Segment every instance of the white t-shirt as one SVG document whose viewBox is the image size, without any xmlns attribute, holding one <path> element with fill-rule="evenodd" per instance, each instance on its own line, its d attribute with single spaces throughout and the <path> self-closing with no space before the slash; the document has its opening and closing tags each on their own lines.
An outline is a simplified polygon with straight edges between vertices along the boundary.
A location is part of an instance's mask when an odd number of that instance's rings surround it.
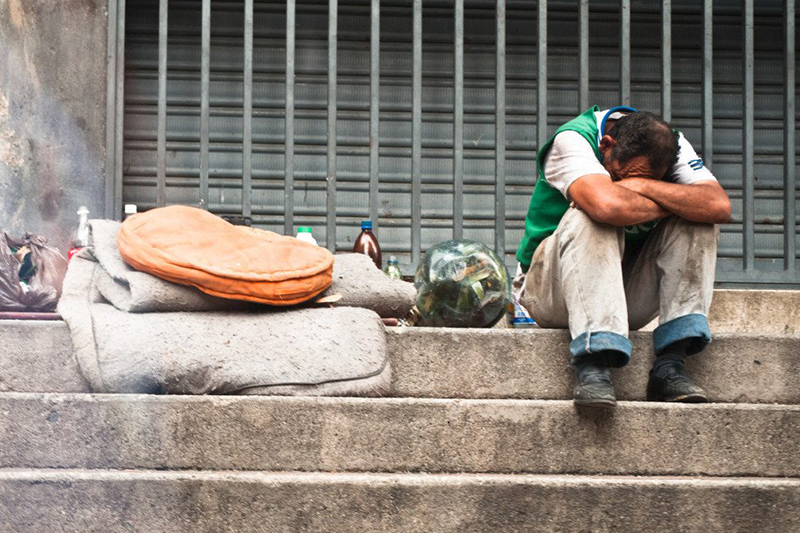
<svg viewBox="0 0 800 533">
<path fill-rule="evenodd" d="M 610 175 L 596 157 L 592 148 L 577 131 L 564 131 L 557 135 L 544 161 L 544 173 L 548 183 L 569 200 L 568 191 L 572 183 L 580 177 L 590 174 Z M 666 181 L 679 184 L 691 184 L 708 180 L 717 180 L 705 166 L 687 139 L 680 132 L 678 159 Z M 595 113 L 598 123 L 598 131 L 608 110 Z M 623 115 L 615 113 L 608 118 L 615 119 Z"/>
</svg>

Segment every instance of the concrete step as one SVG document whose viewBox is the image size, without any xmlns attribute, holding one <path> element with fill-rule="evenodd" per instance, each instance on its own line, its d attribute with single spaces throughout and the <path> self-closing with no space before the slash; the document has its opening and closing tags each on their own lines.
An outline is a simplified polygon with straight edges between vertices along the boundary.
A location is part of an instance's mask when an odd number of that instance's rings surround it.
<svg viewBox="0 0 800 533">
<path fill-rule="evenodd" d="M 118 395 L 84 395 L 7 393 L 0 395 L 0 468 L 83 468 L 386 472 L 434 472 L 750 476 L 777 476 L 800 477 L 800 406 L 737 405 L 733 404 L 678 405 L 622 401 L 614 411 L 578 409 L 568 401 L 326 398 Z"/>
<path fill-rule="evenodd" d="M 394 328 L 388 336 L 393 368 L 392 396 L 410 397 L 571 399 L 574 385 L 574 372 L 569 362 L 569 333 L 562 330 L 506 330 L 423 328 Z M 699 384 L 705 387 L 712 401 L 720 402 L 800 404 L 800 398 L 800 337 L 735 333 L 716 335 L 712 343 L 702 354 L 688 359 L 688 367 Z M 649 369 L 655 357 L 650 333 L 635 332 L 630 335 L 635 348 L 630 365 L 614 371 L 614 382 L 618 400 L 644 400 Z"/>
<path fill-rule="evenodd" d="M 387 336 L 393 371 L 393 381 L 389 394 L 398 397 L 505 398 L 570 399 L 574 384 L 573 372 L 568 362 L 568 332 L 559 330 L 447 329 L 438 328 L 388 328 Z M 800 388 L 797 383 L 800 372 L 800 335 L 717 334 L 711 345 L 701 356 L 690 358 L 689 365 L 698 381 L 705 387 L 713 401 L 722 402 L 800 404 Z M 89 392 L 71 353 L 68 329 L 63 322 L 0 321 L 0 337 L 4 344 L 0 359 L 0 391 L 37 392 Z M 630 365 L 614 372 L 618 398 L 624 400 L 644 400 L 648 369 L 654 357 L 650 333 L 638 332 L 632 334 L 634 357 Z"/>
<path fill-rule="evenodd" d="M 800 334 L 800 291 L 794 290 L 736 290 L 716 289 L 714 293 L 712 304 L 708 317 L 712 332 L 741 332 L 765 334 Z"/>
<path fill-rule="evenodd" d="M 0 521 L 5 531 L 82 532 L 86 531 L 235 532 L 426 532 L 562 532 L 667 533 L 699 531 L 738 533 L 800 531 L 800 480 L 723 478 L 710 479 L 509 475 L 468 475 L 216 472 L 0 470 Z"/>
</svg>

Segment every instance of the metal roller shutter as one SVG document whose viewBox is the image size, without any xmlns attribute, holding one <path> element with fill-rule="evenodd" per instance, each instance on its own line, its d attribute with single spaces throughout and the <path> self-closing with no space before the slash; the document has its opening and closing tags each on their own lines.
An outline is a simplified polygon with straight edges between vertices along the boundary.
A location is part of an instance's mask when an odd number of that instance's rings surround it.
<svg viewBox="0 0 800 533">
<path fill-rule="evenodd" d="M 350 249 L 361 220 L 377 213 L 381 246 L 411 268 L 420 251 L 459 232 L 454 217 L 454 201 L 463 207 L 463 236 L 504 248 L 511 266 L 535 178 L 536 144 L 588 104 L 617 105 L 628 93 L 633 107 L 671 115 L 673 125 L 685 132 L 732 197 L 735 220 L 721 228 L 719 279 L 724 282 L 797 284 L 794 262 L 784 257 L 786 248 L 796 256 L 796 208 L 788 228 L 784 226 L 784 210 L 796 204 L 795 172 L 790 173 L 788 191 L 784 182 L 784 129 L 797 123 L 785 119 L 785 49 L 784 3 L 760 0 L 754 11 L 753 97 L 744 99 L 748 77 L 742 25 L 748 2 L 714 1 L 712 63 L 704 62 L 704 2 L 672 1 L 665 20 L 661 1 L 634 1 L 629 9 L 630 25 L 620 18 L 630 1 L 592 1 L 588 13 L 588 61 L 581 62 L 581 7 L 586 1 L 548 1 L 545 46 L 540 46 L 539 20 L 535 1 L 464 1 L 463 128 L 453 128 L 458 121 L 454 57 L 455 1 L 426 0 L 421 10 L 421 96 L 419 148 L 414 144 L 414 14 L 412 1 L 380 1 L 380 37 L 377 157 L 377 199 L 370 200 L 370 0 L 338 1 L 336 72 L 335 215 L 328 207 L 328 151 L 329 1 L 297 1 L 295 12 L 293 142 L 286 143 L 286 2 L 255 1 L 253 12 L 252 84 L 252 177 L 249 210 L 257 226 L 280 232 L 287 230 L 285 151 L 293 148 L 292 226 L 309 225 L 320 243 L 329 246 L 328 227 L 336 228 L 336 249 Z M 245 131 L 245 2 L 215 0 L 210 3 L 210 49 L 208 183 L 208 208 L 215 213 L 246 213 L 242 191 Z M 201 206 L 201 120 L 202 10 L 200 1 L 169 0 L 167 23 L 163 201 Z M 158 205 L 159 0 L 128 2 L 126 18 L 122 199 L 146 209 Z M 505 4 L 505 53 L 497 63 L 498 7 Z M 703 114 L 704 67 L 713 71 L 713 85 L 706 87 L 714 115 Z M 667 64 L 662 68 L 662 24 L 670 19 Z M 463 169 L 454 154 L 454 132 L 463 135 Z M 748 129 L 746 101 L 753 103 L 752 137 L 742 138 Z M 505 155 L 498 163 L 495 147 L 498 124 Z M 418 236 L 412 223 L 415 204 L 420 211 Z M 753 143 L 752 159 L 742 157 L 748 138 Z M 497 88 L 506 109 L 497 119 Z M 630 62 L 626 62 L 625 34 L 630 33 Z M 704 122 L 713 146 L 704 148 Z M 752 241 L 745 246 L 748 223 L 753 225 Z M 745 217 L 745 198 L 752 198 L 753 208 Z M 538 76 L 546 76 L 546 90 L 539 91 Z M 494 215 L 498 206 L 504 212 L 505 222 Z M 537 124 L 543 117 L 548 127 L 539 132 Z"/>
</svg>

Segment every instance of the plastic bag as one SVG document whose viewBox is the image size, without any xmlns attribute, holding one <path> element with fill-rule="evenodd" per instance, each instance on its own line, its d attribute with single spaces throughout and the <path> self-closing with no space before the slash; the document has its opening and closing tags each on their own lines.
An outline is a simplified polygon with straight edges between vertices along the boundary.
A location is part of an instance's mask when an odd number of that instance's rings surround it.
<svg viewBox="0 0 800 533">
<path fill-rule="evenodd" d="M 27 311 L 46 312 L 54 310 L 59 299 L 67 264 L 66 260 L 56 249 L 46 246 L 46 238 L 37 235 L 27 234 L 22 239 L 14 239 L 4 232 L 4 237 L 0 245 L 0 311 Z"/>
</svg>

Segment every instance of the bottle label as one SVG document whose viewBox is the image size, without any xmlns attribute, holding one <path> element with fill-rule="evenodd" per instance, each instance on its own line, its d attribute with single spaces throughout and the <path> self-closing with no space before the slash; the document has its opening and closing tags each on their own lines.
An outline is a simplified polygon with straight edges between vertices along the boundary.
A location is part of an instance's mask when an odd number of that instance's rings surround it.
<svg viewBox="0 0 800 533">
<path fill-rule="evenodd" d="M 514 297 L 514 303 L 509 305 L 510 317 L 509 315 L 511 326 L 520 328 L 529 327 L 535 325 L 535 322 L 525 308 L 519 304 L 518 300 Z"/>
</svg>

